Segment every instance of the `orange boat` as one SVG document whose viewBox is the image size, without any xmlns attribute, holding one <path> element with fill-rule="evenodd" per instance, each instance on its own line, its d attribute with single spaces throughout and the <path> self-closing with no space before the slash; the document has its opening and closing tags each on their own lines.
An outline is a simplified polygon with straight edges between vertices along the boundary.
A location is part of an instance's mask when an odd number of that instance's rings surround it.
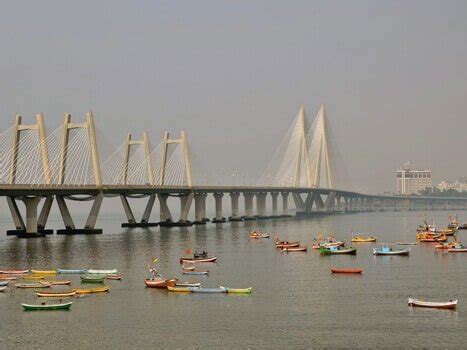
<svg viewBox="0 0 467 350">
<path fill-rule="evenodd" d="M 167 287 L 168 286 L 175 287 L 175 286 L 178 281 L 177 279 L 169 279 L 155 278 L 157 279 L 149 280 L 151 279 L 146 279 L 145 282 L 146 286 L 152 288 L 161 288 L 166 289 Z"/>
<path fill-rule="evenodd" d="M 301 242 L 290 242 L 285 241 L 281 242 L 276 242 L 276 245 L 275 243 L 276 248 L 290 248 L 299 247 L 300 243 Z"/>
<path fill-rule="evenodd" d="M 338 273 L 355 274 L 361 274 L 363 271 L 363 269 L 359 269 L 343 268 L 338 268 L 332 267 L 331 269 L 332 273 Z"/>
<path fill-rule="evenodd" d="M 435 249 L 447 249 L 454 248 L 456 244 L 456 242 L 452 242 L 448 243 L 439 243 L 435 245 Z"/>
</svg>

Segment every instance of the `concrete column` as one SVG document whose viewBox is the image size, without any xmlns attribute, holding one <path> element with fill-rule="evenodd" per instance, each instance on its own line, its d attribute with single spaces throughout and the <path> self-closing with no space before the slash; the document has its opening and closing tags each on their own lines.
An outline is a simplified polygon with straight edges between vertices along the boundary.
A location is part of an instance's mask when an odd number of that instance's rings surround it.
<svg viewBox="0 0 467 350">
<path fill-rule="evenodd" d="M 63 221 L 66 229 L 71 230 L 75 230 L 76 228 L 65 201 L 63 196 L 61 196 L 57 195 L 56 198 Z"/>
<path fill-rule="evenodd" d="M 336 196 L 335 201 L 335 207 L 336 211 L 340 211 L 341 209 L 341 198 L 340 196 Z"/>
<path fill-rule="evenodd" d="M 194 224 L 205 224 L 204 218 L 205 208 L 205 194 L 203 193 L 198 193 L 194 195 L 195 207 L 195 219 Z"/>
<path fill-rule="evenodd" d="M 195 193 L 191 192 L 186 195 L 180 197 L 181 212 L 181 216 L 179 222 L 184 223 L 189 223 L 188 217 L 191 206 L 192 201 L 193 201 L 194 194 Z"/>
<path fill-rule="evenodd" d="M 240 193 L 238 192 L 232 192 L 230 193 L 231 201 L 231 206 L 232 214 L 229 218 L 229 221 L 240 221 L 242 220 L 240 216 L 239 215 L 239 199 Z"/>
<path fill-rule="evenodd" d="M 267 193 L 263 192 L 260 192 L 256 193 L 256 209 L 257 217 L 262 219 L 267 218 L 266 211 L 266 199 Z"/>
<path fill-rule="evenodd" d="M 151 194 L 149 198 L 144 212 L 142 218 L 141 223 L 145 224 L 149 223 L 150 216 L 155 202 L 156 196 L 155 194 Z"/>
<path fill-rule="evenodd" d="M 214 223 L 221 223 L 226 221 L 226 220 L 223 216 L 222 209 L 222 205 L 223 193 L 221 192 L 219 193 L 214 193 L 215 205 L 215 218 L 211 221 Z"/>
<path fill-rule="evenodd" d="M 104 197 L 102 192 L 99 192 L 99 193 L 96 197 L 93 204 L 84 228 L 86 230 L 94 230 L 97 220 L 98 216 L 103 200 Z"/>
<path fill-rule="evenodd" d="M 163 222 L 173 222 L 173 219 L 167 204 L 168 196 L 167 194 L 159 194 L 158 196 L 160 204 L 160 221 Z"/>
<path fill-rule="evenodd" d="M 344 197 L 344 209 L 345 211 L 349 211 L 350 209 L 350 202 L 349 197 Z"/>
<path fill-rule="evenodd" d="M 278 192 L 271 192 L 272 202 L 272 217 L 274 217 L 275 218 L 279 216 L 278 209 Z"/>
<path fill-rule="evenodd" d="M 282 216 L 285 217 L 290 217 L 291 215 L 289 214 L 288 205 L 288 199 L 289 193 L 287 192 L 282 192 Z"/>
<path fill-rule="evenodd" d="M 45 229 L 46 223 L 49 216 L 50 212 L 53 202 L 53 196 L 47 196 L 44 204 L 40 213 L 40 215 L 38 221 L 38 230 L 40 231 Z"/>
<path fill-rule="evenodd" d="M 40 202 L 40 197 L 23 197 L 21 199 L 25 205 L 26 209 L 26 234 L 38 234 L 38 228 L 37 209 Z"/>
<path fill-rule="evenodd" d="M 14 222 L 16 229 L 16 230 L 20 230 L 25 231 L 26 229 L 26 225 L 25 225 L 20 213 L 19 209 L 15 200 L 14 197 L 7 197 L 7 202 Z"/>
<path fill-rule="evenodd" d="M 122 194 L 121 193 L 120 198 L 125 212 L 128 222 L 133 224 L 137 222 L 136 221 L 135 218 L 128 201 L 126 196 Z"/>
<path fill-rule="evenodd" d="M 256 218 L 253 214 L 253 205 L 254 193 L 246 192 L 244 192 L 243 195 L 244 195 L 245 203 L 245 214 L 244 219 L 247 220 L 256 220 Z"/>
</svg>

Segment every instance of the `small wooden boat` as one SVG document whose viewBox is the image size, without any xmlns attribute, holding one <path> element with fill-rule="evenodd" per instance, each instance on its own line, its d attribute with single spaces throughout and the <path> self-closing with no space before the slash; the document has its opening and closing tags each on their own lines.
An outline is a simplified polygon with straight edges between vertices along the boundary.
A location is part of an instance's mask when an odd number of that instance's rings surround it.
<svg viewBox="0 0 467 350">
<path fill-rule="evenodd" d="M 70 291 L 51 292 L 36 292 L 36 295 L 39 297 L 59 297 L 61 298 L 74 296 L 76 293 L 75 289 Z"/>
<path fill-rule="evenodd" d="M 265 233 L 261 233 L 251 232 L 249 234 L 250 239 L 257 239 L 270 238 L 270 235 Z"/>
<path fill-rule="evenodd" d="M 36 305 L 30 304 L 22 304 L 24 311 L 29 311 L 50 310 L 69 310 L 72 304 L 72 302 L 68 302 L 70 303 L 56 304 L 34 304 Z"/>
<path fill-rule="evenodd" d="M 305 252 L 307 251 L 307 247 L 305 246 L 300 246 L 298 247 L 293 247 L 287 248 L 287 247 L 282 249 L 281 251 L 284 252 Z"/>
<path fill-rule="evenodd" d="M 56 275 L 57 273 L 57 271 L 55 270 L 36 270 L 32 269 L 31 272 L 34 275 L 52 276 Z"/>
<path fill-rule="evenodd" d="M 410 251 L 410 248 L 406 249 L 398 250 L 394 250 L 390 247 L 387 245 L 383 245 L 380 249 L 374 248 L 373 249 L 373 254 L 376 255 L 409 255 Z"/>
<path fill-rule="evenodd" d="M 446 249 L 454 248 L 456 244 L 455 242 L 450 242 L 448 243 L 439 243 L 435 245 L 435 249 L 448 250 Z"/>
<path fill-rule="evenodd" d="M 440 236 L 436 236 L 421 238 L 419 240 L 420 242 L 429 243 L 443 242 L 447 241 L 447 237 L 446 235 L 442 235 Z"/>
<path fill-rule="evenodd" d="M 146 286 L 150 288 L 161 288 L 166 289 L 168 286 L 175 287 L 178 281 L 177 279 L 171 279 L 155 278 L 157 279 L 149 280 L 151 279 L 146 279 L 145 282 Z"/>
<path fill-rule="evenodd" d="M 23 275 L 22 278 L 24 280 L 40 280 L 45 278 L 45 276 L 43 275 Z"/>
<path fill-rule="evenodd" d="M 193 271 L 195 268 L 195 266 L 193 265 L 189 266 L 182 266 L 182 269 L 188 271 Z"/>
<path fill-rule="evenodd" d="M 93 276 L 90 275 L 80 276 L 82 284 L 83 283 L 104 283 L 105 277 L 107 276 L 103 275 L 99 275 Z"/>
<path fill-rule="evenodd" d="M 332 273 L 337 273 L 354 274 L 361 274 L 363 271 L 363 269 L 342 268 L 338 268 L 332 267 L 334 268 L 331 268 Z"/>
<path fill-rule="evenodd" d="M 107 286 L 102 286 L 104 287 L 90 288 L 80 288 L 73 290 L 77 293 L 75 294 L 85 294 L 96 293 L 107 292 L 109 291 L 109 287 Z"/>
<path fill-rule="evenodd" d="M 167 289 L 171 292 L 190 292 L 190 291 L 189 287 L 183 287 L 177 286 L 171 287 L 173 286 L 167 286 Z"/>
<path fill-rule="evenodd" d="M 107 274 L 105 278 L 111 280 L 121 280 L 123 276 L 122 274 L 109 274 L 108 276 Z"/>
<path fill-rule="evenodd" d="M 103 275 L 112 274 L 117 274 L 118 272 L 118 270 L 116 269 L 108 270 L 104 270 L 88 269 L 87 272 L 89 274 L 99 274 Z"/>
<path fill-rule="evenodd" d="M 418 243 L 416 242 L 396 242 L 397 245 L 418 245 Z"/>
<path fill-rule="evenodd" d="M 4 292 L 6 290 L 7 286 L 0 286 L 0 292 Z"/>
<path fill-rule="evenodd" d="M 331 246 L 330 248 L 322 247 L 320 249 L 320 253 L 323 255 L 344 254 L 348 254 L 355 255 L 356 253 L 356 248 L 350 247 Z"/>
<path fill-rule="evenodd" d="M 249 288 L 227 288 L 227 293 L 232 294 L 249 294 L 251 293 L 253 288 L 251 287 L 247 287 Z M 221 288 L 223 288 L 222 286 Z"/>
<path fill-rule="evenodd" d="M 39 281 L 39 283 L 44 283 L 49 284 L 53 286 L 54 285 L 70 285 L 71 283 L 71 281 L 69 280 L 48 280 L 46 281 Z"/>
<path fill-rule="evenodd" d="M 50 288 L 51 284 L 45 283 L 17 283 L 14 285 L 18 288 Z"/>
<path fill-rule="evenodd" d="M 299 247 L 300 243 L 299 241 L 295 242 L 280 242 L 278 245 L 277 241 L 275 245 L 276 247 L 277 248 L 290 248 Z"/>
<path fill-rule="evenodd" d="M 17 278 L 17 276 L 6 276 L 4 277 L 0 275 L 0 281 L 4 281 L 9 280 L 7 281 L 16 280 Z"/>
<path fill-rule="evenodd" d="M 208 270 L 204 271 L 187 271 L 183 270 L 182 273 L 186 275 L 208 275 L 209 273 L 209 271 Z"/>
<path fill-rule="evenodd" d="M 200 287 L 201 285 L 201 283 L 197 282 L 199 283 L 182 282 L 177 282 L 176 285 L 176 287 Z"/>
<path fill-rule="evenodd" d="M 87 270 L 85 269 L 57 269 L 57 273 L 62 274 L 83 274 L 87 273 Z"/>
<path fill-rule="evenodd" d="M 433 308 L 444 309 L 455 309 L 457 305 L 458 300 L 451 300 L 448 302 L 430 302 L 418 300 L 416 299 L 408 298 L 408 304 L 409 306 L 418 307 Z"/>
<path fill-rule="evenodd" d="M 322 247 L 326 248 L 335 247 L 341 247 L 345 246 L 345 242 L 341 241 L 336 241 L 332 242 L 325 242 L 317 243 L 315 242 L 312 247 L 314 249 L 319 249 Z"/>
<path fill-rule="evenodd" d="M 8 280 L 4 281 L 0 281 L 0 286 L 6 286 L 11 282 Z"/>
<path fill-rule="evenodd" d="M 362 236 L 354 236 L 351 241 L 354 242 L 362 243 L 371 242 L 376 242 L 377 238 L 373 236 L 366 237 Z"/>
<path fill-rule="evenodd" d="M 467 252 L 467 248 L 463 247 L 463 245 L 459 243 L 458 243 L 453 247 L 448 249 L 448 252 L 455 253 L 465 253 Z"/>
<path fill-rule="evenodd" d="M 29 269 L 24 269 L 26 270 L 0 270 L 0 274 L 18 275 L 27 274 L 29 271 Z"/>
<path fill-rule="evenodd" d="M 458 229 L 450 228 L 444 228 L 446 229 L 442 229 L 438 232 L 441 233 L 443 235 L 449 236 L 453 236 L 457 230 Z"/>
<path fill-rule="evenodd" d="M 197 258 L 181 257 L 180 260 L 180 264 L 187 263 L 208 263 L 212 262 L 213 263 L 217 261 L 217 257 L 215 255 L 214 257 L 204 258 Z"/>
<path fill-rule="evenodd" d="M 189 291 L 193 293 L 227 293 L 227 288 L 223 287 L 213 288 L 195 287 L 188 287 Z"/>
</svg>

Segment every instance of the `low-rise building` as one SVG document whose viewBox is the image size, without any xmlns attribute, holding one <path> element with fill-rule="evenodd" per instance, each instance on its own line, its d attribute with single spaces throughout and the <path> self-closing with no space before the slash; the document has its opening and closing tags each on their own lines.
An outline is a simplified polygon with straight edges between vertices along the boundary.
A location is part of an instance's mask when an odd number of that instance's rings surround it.
<svg viewBox="0 0 467 350">
<path fill-rule="evenodd" d="M 438 189 L 442 191 L 451 190 L 455 190 L 460 192 L 467 191 L 467 179 L 466 177 L 462 177 L 455 181 L 444 180 L 440 182 L 437 186 Z"/>
</svg>

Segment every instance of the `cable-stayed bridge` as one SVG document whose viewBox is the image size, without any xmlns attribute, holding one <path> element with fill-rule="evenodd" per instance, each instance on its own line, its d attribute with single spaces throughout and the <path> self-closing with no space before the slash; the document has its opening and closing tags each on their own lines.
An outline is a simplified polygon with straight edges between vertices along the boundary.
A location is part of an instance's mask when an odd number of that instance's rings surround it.
<svg viewBox="0 0 467 350">
<path fill-rule="evenodd" d="M 0 196 L 5 197 L 16 229 L 6 232 L 21 237 L 34 237 L 54 232 L 45 228 L 54 200 L 56 200 L 65 228 L 57 230 L 57 234 L 102 233 L 101 229 L 95 227 L 100 209 L 105 197 L 120 197 L 127 219 L 123 227 L 176 226 L 187 226 L 209 222 L 220 223 L 228 221 L 255 220 L 290 216 L 289 203 L 294 203 L 296 215 L 316 215 L 332 213 L 406 208 L 410 210 L 444 208 L 466 208 L 467 198 L 449 198 L 410 196 L 386 196 L 365 194 L 346 190 L 344 171 L 338 169 L 342 165 L 334 145 L 323 104 L 309 127 L 304 107 L 302 106 L 260 179 L 257 183 L 238 185 L 231 184 L 213 185 L 203 183 L 201 171 L 194 171 L 187 135 L 183 130 L 176 138 L 165 131 L 160 142 L 153 147 L 146 132 L 137 140 L 130 133 L 119 147 L 114 149 L 107 143 L 104 136 L 95 126 L 93 114 L 88 112 L 83 120 L 76 122 L 66 113 L 62 125 L 47 134 L 43 114 L 38 114 L 33 124 L 24 124 L 21 116 L 17 115 L 12 126 L 0 133 Z M 68 201 L 92 202 L 90 212 L 83 228 L 77 228 L 69 208 Z M 127 198 L 139 198 L 147 201 L 141 219 L 137 219 Z M 180 201 L 180 218 L 174 218 L 168 202 L 169 197 L 177 197 Z M 215 205 L 215 216 L 211 221 L 206 215 L 206 200 L 212 195 Z M 223 196 L 230 195 L 230 217 L 224 217 Z M 149 221 L 157 201 L 159 209 L 159 221 Z M 241 195 L 244 202 L 242 213 L 239 205 Z M 25 210 L 24 216 L 18 204 L 23 202 Z M 194 201 L 194 216 L 190 216 Z M 272 205 L 266 205 L 269 197 Z"/>
</svg>

